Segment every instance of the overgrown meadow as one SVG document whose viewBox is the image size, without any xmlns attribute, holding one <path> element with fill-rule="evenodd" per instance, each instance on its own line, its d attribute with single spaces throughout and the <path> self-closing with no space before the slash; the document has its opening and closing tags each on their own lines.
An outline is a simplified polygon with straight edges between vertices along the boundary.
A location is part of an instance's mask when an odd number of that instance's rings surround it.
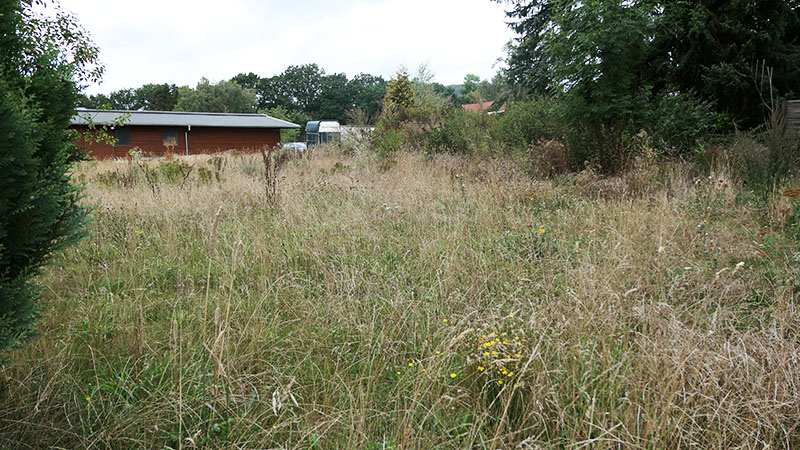
<svg viewBox="0 0 800 450">
<path fill-rule="evenodd" d="M 374 449 L 737 448 L 800 448 L 800 265 L 792 201 L 777 185 L 768 194 L 751 193 L 722 165 L 706 174 L 682 163 L 641 161 L 623 175 L 607 178 L 587 170 L 550 179 L 530 177 L 512 157 L 481 158 L 399 152 L 390 157 L 350 156 L 328 148 L 307 159 L 290 160 L 279 173 L 277 200 L 267 202 L 261 156 L 233 154 L 148 161 L 84 162 L 74 176 L 87 184 L 86 203 L 94 206 L 90 236 L 64 253 L 38 280 L 44 286 L 42 336 L 10 356 L 14 363 L 0 370 L 0 447 L 12 449 L 67 448 L 135 449 L 198 448 Z"/>
</svg>

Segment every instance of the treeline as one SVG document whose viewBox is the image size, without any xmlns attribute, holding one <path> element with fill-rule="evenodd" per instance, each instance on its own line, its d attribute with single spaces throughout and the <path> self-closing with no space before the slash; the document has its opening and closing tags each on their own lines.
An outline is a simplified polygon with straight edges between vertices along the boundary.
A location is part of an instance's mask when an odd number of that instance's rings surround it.
<svg viewBox="0 0 800 450">
<path fill-rule="evenodd" d="M 345 123 L 373 124 L 382 110 L 382 101 L 386 93 L 387 81 L 380 76 L 362 73 L 349 78 L 343 73 L 328 74 L 315 64 L 288 67 L 282 74 L 269 77 L 262 77 L 254 73 L 240 73 L 231 79 L 213 83 L 204 77 L 194 88 L 172 84 L 146 84 L 140 87 L 117 90 L 108 94 L 81 96 L 78 106 L 93 109 L 109 108 L 122 110 L 187 111 L 242 113 L 261 112 L 298 123 L 304 123 L 309 120 L 333 119 Z M 502 95 L 502 77 L 498 75 L 493 81 L 483 80 L 473 74 L 467 74 L 462 85 L 446 86 L 433 81 L 430 77 L 415 82 L 428 84 L 436 94 L 458 105 L 482 101 L 491 101 Z"/>
<path fill-rule="evenodd" d="M 247 113 L 276 111 L 285 118 L 301 122 L 312 119 L 330 119 L 346 121 L 349 110 L 356 109 L 371 117 L 377 116 L 387 83 L 382 77 L 361 73 L 349 79 L 344 73 L 328 74 L 315 64 L 288 67 L 283 73 L 270 77 L 262 77 L 253 73 L 242 73 L 230 79 L 214 83 L 204 78 L 194 88 L 172 84 L 146 84 L 137 88 L 122 89 L 106 94 L 82 96 L 78 106 L 92 109 L 105 108 L 128 110 L 193 111 L 240 113 Z"/>
</svg>

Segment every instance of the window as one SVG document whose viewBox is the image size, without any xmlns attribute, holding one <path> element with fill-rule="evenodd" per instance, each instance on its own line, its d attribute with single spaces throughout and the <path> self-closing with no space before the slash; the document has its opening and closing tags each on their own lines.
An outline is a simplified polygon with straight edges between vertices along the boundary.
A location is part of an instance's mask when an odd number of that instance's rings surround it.
<svg viewBox="0 0 800 450">
<path fill-rule="evenodd" d="M 164 129 L 162 135 L 162 142 L 164 146 L 169 147 L 174 147 L 178 145 L 177 131 L 172 129 Z"/>
<path fill-rule="evenodd" d="M 131 146 L 130 130 L 126 128 L 115 128 L 115 134 L 116 142 L 115 146 Z"/>
</svg>

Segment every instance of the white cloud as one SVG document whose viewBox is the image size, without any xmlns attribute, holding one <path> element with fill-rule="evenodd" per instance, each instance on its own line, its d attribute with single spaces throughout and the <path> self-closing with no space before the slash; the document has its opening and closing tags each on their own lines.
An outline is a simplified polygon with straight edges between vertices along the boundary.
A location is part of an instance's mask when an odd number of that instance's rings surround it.
<svg viewBox="0 0 800 450">
<path fill-rule="evenodd" d="M 492 67 L 503 54 L 503 46 L 513 35 L 506 25 L 502 6 L 489 0 L 344 0 L 337 3 L 314 1 L 287 2 L 274 0 L 227 0 L 223 2 L 204 0 L 140 0 L 133 2 L 112 2 L 100 0 L 61 0 L 62 8 L 74 13 L 101 49 L 101 59 L 107 68 L 103 85 L 89 87 L 90 93 L 103 92 L 150 83 L 194 84 L 203 76 L 215 80 L 227 79 L 241 72 L 254 72 L 262 76 L 270 76 L 281 72 L 290 65 L 316 63 L 330 73 L 344 72 L 351 76 L 361 72 L 390 77 L 401 63 L 413 72 L 420 64 L 427 63 L 440 83 L 458 84 L 468 72 L 486 79 L 497 70 Z"/>
</svg>

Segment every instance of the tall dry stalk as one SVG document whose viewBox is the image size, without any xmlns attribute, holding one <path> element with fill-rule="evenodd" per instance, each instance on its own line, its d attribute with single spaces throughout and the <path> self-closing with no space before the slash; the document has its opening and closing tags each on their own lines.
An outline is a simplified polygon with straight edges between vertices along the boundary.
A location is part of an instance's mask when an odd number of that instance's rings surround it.
<svg viewBox="0 0 800 450">
<path fill-rule="evenodd" d="M 275 147 L 271 147 L 263 146 L 260 150 L 264 167 L 265 187 L 265 191 L 266 199 L 269 204 L 273 204 L 277 203 L 278 197 L 278 175 L 282 167 L 289 160 L 289 154 Z"/>
</svg>

